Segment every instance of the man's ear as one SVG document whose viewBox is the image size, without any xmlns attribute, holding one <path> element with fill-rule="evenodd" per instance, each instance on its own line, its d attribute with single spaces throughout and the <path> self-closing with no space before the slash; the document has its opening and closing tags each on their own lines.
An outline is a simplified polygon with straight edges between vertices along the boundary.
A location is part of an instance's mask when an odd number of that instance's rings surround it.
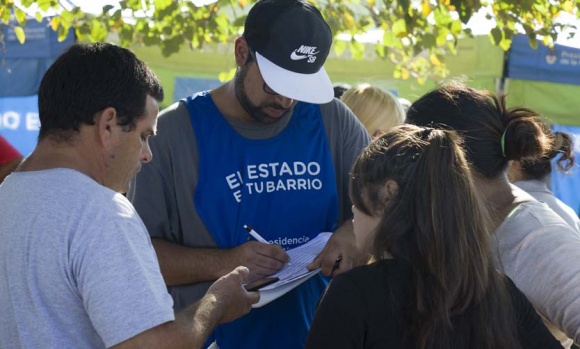
<svg viewBox="0 0 580 349">
<path fill-rule="evenodd" d="M 116 108 L 109 107 L 104 109 L 97 113 L 95 117 L 95 122 L 97 126 L 98 130 L 98 134 L 100 142 L 104 147 L 108 149 L 113 145 L 115 136 L 114 138 L 115 133 L 119 131 L 117 127 L 117 119 Z"/>
<path fill-rule="evenodd" d="M 234 49 L 236 64 L 238 67 L 242 67 L 246 62 L 250 54 L 249 47 L 246 40 L 242 37 L 238 37 L 235 41 L 235 49 Z"/>
</svg>

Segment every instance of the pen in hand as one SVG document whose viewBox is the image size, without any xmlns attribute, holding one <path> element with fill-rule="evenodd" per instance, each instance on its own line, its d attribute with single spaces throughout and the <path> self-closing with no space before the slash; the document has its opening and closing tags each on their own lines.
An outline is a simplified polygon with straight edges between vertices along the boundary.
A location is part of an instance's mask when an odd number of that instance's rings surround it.
<svg viewBox="0 0 580 349">
<path fill-rule="evenodd" d="M 244 229 L 253 237 L 258 241 L 262 243 L 269 244 L 269 242 L 257 233 L 254 229 L 247 225 L 244 225 Z"/>
</svg>

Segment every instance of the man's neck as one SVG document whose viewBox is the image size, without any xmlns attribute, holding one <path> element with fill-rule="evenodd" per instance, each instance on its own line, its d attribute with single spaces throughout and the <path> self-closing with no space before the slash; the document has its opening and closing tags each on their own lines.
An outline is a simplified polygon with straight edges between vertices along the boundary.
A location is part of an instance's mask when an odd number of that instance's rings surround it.
<svg viewBox="0 0 580 349">
<path fill-rule="evenodd" d="M 246 122 L 257 122 L 251 115 L 249 115 L 239 102 L 235 93 L 235 82 L 233 79 L 223 85 L 211 91 L 210 95 L 214 103 L 222 115 Z"/>
<path fill-rule="evenodd" d="M 19 172 L 49 170 L 49 169 L 64 168 L 72 169 L 80 172 L 92 178 L 99 183 L 103 183 L 102 177 L 104 165 L 104 160 L 95 149 L 95 147 L 91 147 L 78 141 L 73 144 L 58 142 L 48 139 L 42 139 L 38 144 L 34 150 L 21 164 L 16 171 Z"/>
</svg>

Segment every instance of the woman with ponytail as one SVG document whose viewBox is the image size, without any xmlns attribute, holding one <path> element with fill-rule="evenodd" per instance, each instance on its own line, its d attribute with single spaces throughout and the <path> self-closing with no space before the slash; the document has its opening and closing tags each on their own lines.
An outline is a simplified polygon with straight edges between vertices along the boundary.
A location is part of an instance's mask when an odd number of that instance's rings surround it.
<svg viewBox="0 0 580 349">
<path fill-rule="evenodd" d="M 440 349 L 562 348 L 543 324 L 531 305 L 508 278 L 496 271 L 490 252 L 489 220 L 478 196 L 457 135 L 451 131 L 404 125 L 395 127 L 371 143 L 362 153 L 353 166 L 350 188 L 354 217 L 354 230 L 359 248 L 369 256 L 369 263 L 333 279 L 319 305 L 306 342 L 306 348 L 403 348 Z"/>
<path fill-rule="evenodd" d="M 507 108 L 505 96 L 496 96 L 489 92 L 481 91 L 454 82 L 443 85 L 428 93 L 411 105 L 405 122 L 416 125 L 455 130 L 464 140 L 466 155 L 476 187 L 491 218 L 492 240 L 496 266 L 514 281 L 515 285 L 523 292 L 543 318 L 554 336 L 568 349 L 575 341 L 580 343 L 580 257 L 580 238 L 573 229 L 545 204 L 540 202 L 508 181 L 507 170 L 509 161 L 518 161 L 541 158 L 551 150 L 554 139 L 547 135 L 538 114 L 527 108 Z"/>
<path fill-rule="evenodd" d="M 519 161 L 510 161 L 508 172 L 508 178 L 512 183 L 528 193 L 537 200 L 545 203 L 572 227 L 576 232 L 580 234 L 580 219 L 574 210 L 556 197 L 549 188 L 550 176 L 552 169 L 552 159 L 557 158 L 556 162 L 558 171 L 566 173 L 575 165 L 574 146 L 571 136 L 566 133 L 560 132 L 556 132 L 552 134 L 547 124 L 545 128 L 547 134 L 551 135 L 554 139 L 552 147 L 548 153 L 542 157 L 529 159 L 523 159 Z"/>
</svg>

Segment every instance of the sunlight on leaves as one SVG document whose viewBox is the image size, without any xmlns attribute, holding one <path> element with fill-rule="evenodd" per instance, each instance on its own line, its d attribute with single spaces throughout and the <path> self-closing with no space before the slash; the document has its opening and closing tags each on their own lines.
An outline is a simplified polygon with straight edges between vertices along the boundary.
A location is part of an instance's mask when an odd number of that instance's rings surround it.
<svg viewBox="0 0 580 349">
<path fill-rule="evenodd" d="M 15 34 L 20 44 L 24 44 L 26 37 L 25 38 L 25 33 L 22 27 L 18 26 L 15 26 L 14 29 Z"/>
<path fill-rule="evenodd" d="M 414 79 L 419 83 L 439 80 L 449 74 L 444 57 L 457 53 L 458 39 L 472 35 L 466 23 L 484 6 L 487 10 L 487 18 L 496 24 L 489 33 L 490 42 L 508 51 L 515 33 L 523 32 L 528 36 L 531 48 L 540 45 L 552 46 L 559 33 L 568 32 L 575 33 L 577 29 L 558 22 L 555 17 L 563 13 L 578 16 L 579 0 L 531 0 L 523 2 L 518 0 L 486 1 L 462 0 L 424 0 L 404 1 L 386 0 L 382 1 L 368 0 L 326 0 L 313 2 L 320 8 L 335 36 L 342 33 L 362 38 L 368 35 L 369 30 L 384 30 L 371 44 L 357 41 L 334 40 L 334 54 L 341 56 L 348 47 L 354 59 L 365 59 L 371 51 L 394 65 L 393 76 L 398 79 Z M 100 15 L 85 13 L 74 5 L 63 7 L 64 2 L 53 0 L 20 0 L 18 8 L 13 0 L 0 0 L 0 23 L 8 24 L 14 28 L 18 41 L 23 43 L 26 38 L 24 28 L 31 17 L 41 22 L 45 13 L 54 11 L 55 15 L 49 21 L 50 29 L 58 33 L 58 41 L 65 40 L 71 28 L 82 42 L 113 41 L 124 46 L 141 45 L 158 47 L 162 55 L 169 56 L 183 49 L 203 50 L 208 43 L 231 42 L 241 33 L 248 9 L 257 0 L 219 0 L 207 5 L 197 5 L 190 0 L 121 0 L 117 6 L 105 5 Z M 219 75 L 222 81 L 233 77 L 234 70 Z"/>
</svg>

